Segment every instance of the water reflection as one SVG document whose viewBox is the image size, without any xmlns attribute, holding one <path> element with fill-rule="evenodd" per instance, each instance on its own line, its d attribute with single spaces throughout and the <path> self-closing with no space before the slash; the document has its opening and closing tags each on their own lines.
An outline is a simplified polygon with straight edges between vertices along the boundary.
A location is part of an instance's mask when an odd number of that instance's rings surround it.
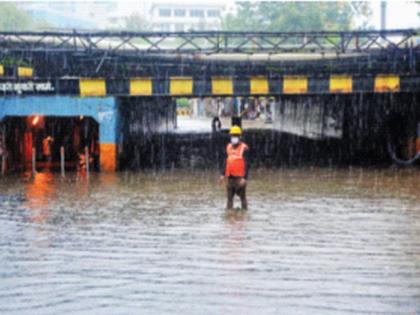
<svg viewBox="0 0 420 315">
<path fill-rule="evenodd" d="M 43 223 L 48 216 L 49 210 L 48 205 L 49 201 L 55 198 L 54 194 L 56 185 L 54 183 L 55 177 L 54 173 L 46 172 L 44 173 L 37 173 L 30 179 L 26 185 L 26 197 L 27 201 L 26 205 L 29 209 L 33 210 L 31 213 L 31 221 L 35 223 Z"/>
<path fill-rule="evenodd" d="M 248 239 L 246 231 L 246 226 L 249 216 L 249 212 L 245 210 L 227 210 L 224 215 L 226 222 L 227 234 L 225 242 L 225 251 L 226 259 L 223 263 L 232 267 L 226 275 L 227 279 L 228 279 L 227 284 L 226 296 L 232 299 L 240 299 L 244 296 L 243 292 L 247 290 L 244 284 L 244 275 L 246 279 L 246 275 L 243 271 L 247 264 L 247 241 Z M 231 312 L 227 308 L 224 312 Z"/>
<path fill-rule="evenodd" d="M 143 312 L 150 314 L 214 314 L 227 313 L 256 314 L 302 313 L 342 314 L 381 313 L 385 314 L 412 313 L 420 310 L 420 187 L 419 169 L 362 169 L 358 168 L 332 169 L 302 168 L 273 170 L 253 170 L 248 191 L 250 205 L 248 211 L 225 211 L 225 190 L 216 184 L 217 174 L 211 172 L 173 171 L 166 173 L 152 173 L 91 174 L 90 178 L 68 173 L 64 179 L 58 174 L 40 173 L 33 177 L 9 177 L 0 179 L 1 195 L 24 195 L 26 200 L 2 200 L 0 204 L 0 223 L 2 227 L 0 241 L 0 313 L 15 314 L 99 313 L 124 314 Z"/>
</svg>

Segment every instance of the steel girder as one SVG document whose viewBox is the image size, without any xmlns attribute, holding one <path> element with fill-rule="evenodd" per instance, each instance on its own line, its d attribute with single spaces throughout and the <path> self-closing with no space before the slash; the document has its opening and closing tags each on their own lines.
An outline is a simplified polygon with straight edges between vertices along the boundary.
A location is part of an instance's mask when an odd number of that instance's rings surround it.
<svg viewBox="0 0 420 315">
<path fill-rule="evenodd" d="M 415 42 L 415 36 L 419 36 L 419 31 L 411 29 L 403 30 L 369 31 L 332 31 L 310 32 L 219 32 L 213 31 L 189 32 L 84 32 L 75 30 L 71 32 L 0 32 L 0 46 L 2 50 L 18 51 L 79 52 L 101 52 L 111 55 L 115 53 L 129 55 L 160 54 L 164 53 L 187 54 L 203 53 L 207 54 L 220 53 L 267 53 L 271 54 L 282 53 L 307 52 L 325 53 L 332 52 L 339 54 L 350 53 L 359 53 L 375 51 L 392 51 L 400 49 L 419 49 L 420 45 Z"/>
</svg>

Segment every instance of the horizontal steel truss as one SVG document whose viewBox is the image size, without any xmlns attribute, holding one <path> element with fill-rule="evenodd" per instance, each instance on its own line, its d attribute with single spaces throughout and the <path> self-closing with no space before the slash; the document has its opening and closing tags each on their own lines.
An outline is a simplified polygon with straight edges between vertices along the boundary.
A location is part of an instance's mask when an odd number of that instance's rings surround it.
<svg viewBox="0 0 420 315">
<path fill-rule="evenodd" d="M 187 54 L 200 53 L 212 54 L 217 53 L 294 53 L 299 52 L 326 53 L 331 52 L 339 54 L 348 53 L 357 53 L 375 51 L 391 51 L 401 49 L 419 49 L 420 45 L 415 42 L 415 36 L 419 35 L 419 31 L 411 29 L 405 30 L 365 31 L 291 32 L 169 32 L 82 32 L 74 30 L 73 32 L 0 32 L 0 49 L 10 51 L 21 51 L 25 52 L 36 51 L 61 52 L 100 52 L 110 54 L 123 54 L 133 55 L 171 53 Z"/>
</svg>

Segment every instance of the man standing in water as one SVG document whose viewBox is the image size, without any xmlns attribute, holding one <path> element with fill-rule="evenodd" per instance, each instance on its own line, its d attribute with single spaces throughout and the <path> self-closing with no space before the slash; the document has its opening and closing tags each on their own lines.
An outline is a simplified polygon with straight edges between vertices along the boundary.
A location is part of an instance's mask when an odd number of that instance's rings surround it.
<svg viewBox="0 0 420 315">
<path fill-rule="evenodd" d="M 50 163 L 52 159 L 51 149 L 51 145 L 54 140 L 51 136 L 48 136 L 44 138 L 42 142 L 43 152 L 44 158 L 47 163 Z"/>
<path fill-rule="evenodd" d="M 237 126 L 233 126 L 230 130 L 230 134 L 231 138 L 229 143 L 226 148 L 227 158 L 221 170 L 220 182 L 226 179 L 227 195 L 227 210 L 233 209 L 233 200 L 235 193 L 241 198 L 241 206 L 242 210 L 247 210 L 246 188 L 249 169 L 249 148 L 241 139 L 242 132 L 241 128 Z"/>
</svg>

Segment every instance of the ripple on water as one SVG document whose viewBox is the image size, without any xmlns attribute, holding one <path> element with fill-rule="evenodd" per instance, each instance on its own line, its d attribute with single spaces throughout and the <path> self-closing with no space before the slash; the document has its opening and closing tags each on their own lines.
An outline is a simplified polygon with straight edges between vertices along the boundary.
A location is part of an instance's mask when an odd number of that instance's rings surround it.
<svg viewBox="0 0 420 315">
<path fill-rule="evenodd" d="M 354 169 L 326 169 L 258 170 L 253 173 L 248 190 L 250 211 L 224 211 L 225 191 L 216 183 L 217 173 L 177 171 L 163 174 L 125 173 L 115 175 L 93 174 L 89 180 L 70 175 L 63 179 L 53 174 L 38 174 L 35 179 L 1 178 L 0 185 L 2 195 L 25 195 L 25 199 L 0 199 L 1 248 L 0 257 L 0 314 L 54 314 L 68 312 L 74 314 L 151 314 L 219 314 L 226 313 L 249 314 L 414 314 L 420 312 L 420 204 L 418 170 L 370 170 Z"/>
</svg>

